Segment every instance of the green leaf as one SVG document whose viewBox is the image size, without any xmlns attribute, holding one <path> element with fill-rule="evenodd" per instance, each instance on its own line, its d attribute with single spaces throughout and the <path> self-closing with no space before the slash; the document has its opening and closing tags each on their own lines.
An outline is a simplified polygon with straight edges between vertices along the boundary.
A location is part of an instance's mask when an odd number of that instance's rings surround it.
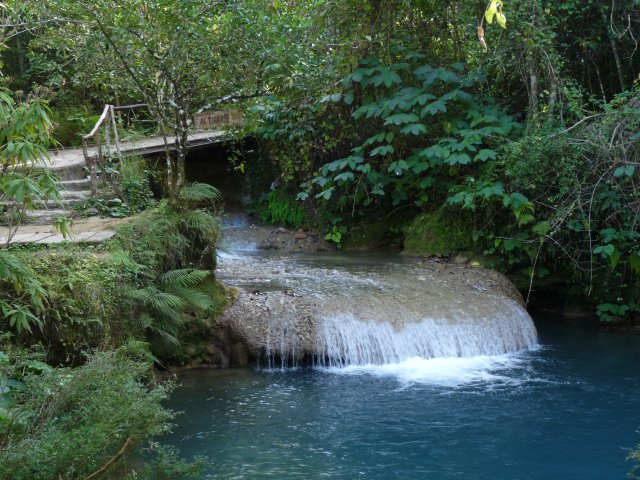
<svg viewBox="0 0 640 480">
<path fill-rule="evenodd" d="M 620 251 L 618 249 L 614 249 L 609 258 L 610 260 L 611 268 L 615 270 L 619 262 L 621 255 Z"/>
<path fill-rule="evenodd" d="M 385 120 L 384 125 L 398 125 L 398 126 L 403 124 L 416 122 L 419 120 L 418 116 L 412 113 L 406 114 L 408 113 L 400 113 L 389 116 Z"/>
<path fill-rule="evenodd" d="M 334 181 L 338 182 L 341 181 L 346 181 L 353 180 L 355 177 L 353 173 L 351 172 L 344 172 L 334 177 Z"/>
<path fill-rule="evenodd" d="M 427 129 L 425 125 L 423 124 L 418 123 L 414 123 L 406 126 L 401 129 L 400 132 L 405 135 L 412 134 L 417 136 L 421 134 L 427 133 Z"/>
<path fill-rule="evenodd" d="M 431 158 L 443 159 L 449 155 L 449 150 L 443 147 L 436 145 L 427 148 L 420 151 L 418 155 L 422 157 Z"/>
<path fill-rule="evenodd" d="M 353 103 L 354 99 L 354 93 L 353 91 L 349 91 L 344 97 L 344 101 L 347 105 L 351 105 Z"/>
<path fill-rule="evenodd" d="M 615 250 L 615 246 L 611 244 L 606 244 L 608 245 L 601 245 L 594 248 L 593 253 L 598 254 L 605 258 L 609 257 L 613 254 Z"/>
<path fill-rule="evenodd" d="M 640 275 L 640 253 L 635 252 L 635 253 L 630 254 L 627 260 L 630 266 L 634 271 L 636 274 Z"/>
<path fill-rule="evenodd" d="M 321 192 L 316 195 L 316 198 L 321 198 L 327 200 L 329 200 L 331 197 L 334 187 L 330 187 L 330 188 Z"/>
<path fill-rule="evenodd" d="M 370 156 L 385 156 L 394 152 L 394 147 L 391 145 L 383 145 L 374 149 L 370 152 Z"/>
<path fill-rule="evenodd" d="M 532 232 L 537 234 L 540 235 L 546 235 L 550 230 L 550 225 L 548 221 L 541 221 L 532 227 Z"/>
<path fill-rule="evenodd" d="M 497 155 L 495 151 L 493 150 L 487 149 L 483 149 L 475 155 L 474 160 L 475 161 L 485 161 L 489 159 L 495 160 Z"/>
<path fill-rule="evenodd" d="M 635 170 L 635 166 L 633 165 L 630 165 L 626 166 L 622 166 L 617 168 L 614 172 L 614 177 L 617 177 L 626 176 L 630 177 L 634 174 Z"/>
<path fill-rule="evenodd" d="M 458 164 L 462 165 L 466 165 L 470 163 L 471 159 L 469 155 L 465 153 L 455 153 L 451 155 L 450 155 L 448 159 L 447 158 L 447 163 L 452 166 Z"/>
<path fill-rule="evenodd" d="M 439 99 L 422 108 L 420 116 L 424 117 L 428 114 L 433 116 L 440 112 L 446 112 L 447 108 L 446 104 L 443 100 Z"/>
</svg>

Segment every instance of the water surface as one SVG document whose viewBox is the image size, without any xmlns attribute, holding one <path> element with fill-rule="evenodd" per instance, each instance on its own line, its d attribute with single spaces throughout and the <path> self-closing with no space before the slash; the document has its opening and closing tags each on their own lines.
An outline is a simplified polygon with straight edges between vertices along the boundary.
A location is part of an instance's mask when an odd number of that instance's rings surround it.
<svg viewBox="0 0 640 480">
<path fill-rule="evenodd" d="M 640 359 L 639 336 L 559 323 L 555 318 L 537 319 L 541 347 L 536 350 L 498 356 L 461 359 L 409 359 L 399 364 L 339 369 L 191 371 L 180 376 L 181 387 L 175 392 L 168 406 L 184 412 L 173 432 L 163 440 L 178 447 L 185 456 L 205 455 L 211 464 L 204 478 L 227 479 L 463 479 L 467 480 L 624 479 L 630 466 L 626 461 L 627 449 L 640 442 L 636 429 L 640 426 L 640 378 L 636 370 Z"/>
</svg>

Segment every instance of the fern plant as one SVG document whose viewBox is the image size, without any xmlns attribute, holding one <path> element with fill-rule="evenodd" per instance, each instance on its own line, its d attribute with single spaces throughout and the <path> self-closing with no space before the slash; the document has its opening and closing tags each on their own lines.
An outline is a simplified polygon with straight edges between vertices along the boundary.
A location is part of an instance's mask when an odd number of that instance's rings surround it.
<svg viewBox="0 0 640 480">
<path fill-rule="evenodd" d="M 212 274 L 208 271 L 192 269 L 177 269 L 164 273 L 158 284 L 135 290 L 128 293 L 129 299 L 143 308 L 138 317 L 142 329 L 151 333 L 156 334 L 169 343 L 178 345 L 177 334 L 184 325 L 183 314 L 187 309 L 204 311 L 212 307 L 212 300 L 202 292 L 198 290 L 198 286 Z"/>
</svg>

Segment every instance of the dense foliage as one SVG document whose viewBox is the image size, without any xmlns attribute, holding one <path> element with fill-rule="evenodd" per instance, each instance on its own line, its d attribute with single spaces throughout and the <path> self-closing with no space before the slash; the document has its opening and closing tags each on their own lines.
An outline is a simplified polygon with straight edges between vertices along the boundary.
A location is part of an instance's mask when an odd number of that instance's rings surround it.
<svg viewBox="0 0 640 480">
<path fill-rule="evenodd" d="M 143 464 L 131 457 L 142 446 L 149 446 L 152 438 L 169 430 L 175 415 L 160 404 L 172 389 L 170 382 L 146 386 L 151 379 L 150 358 L 143 345 L 131 343 L 117 350 L 90 355 L 84 365 L 75 369 L 53 368 L 42 362 L 42 355 L 11 347 L 4 336 L 0 347 L 3 351 L 0 355 L 0 478 L 20 480 L 63 478 L 74 479 L 97 478 L 122 478 L 137 471 L 135 478 L 154 478 Z M 173 467 L 175 478 L 182 478 L 194 468 L 177 462 Z"/>
<path fill-rule="evenodd" d="M 203 109 L 244 108 L 246 122 L 238 135 L 256 135 L 274 174 L 272 191 L 262 192 L 257 211 L 264 222 L 323 228 L 327 239 L 341 245 L 403 241 L 406 252 L 471 258 L 509 272 L 528 293 L 560 291 L 564 301 L 591 305 L 603 321 L 634 321 L 640 317 L 640 201 L 638 183 L 640 168 L 640 5 L 638 0 L 521 0 L 478 2 L 451 0 L 239 0 L 231 2 L 196 0 L 3 0 L 0 9 L 0 216 L 13 230 L 33 205 L 58 198 L 53 176 L 31 168 L 52 143 L 50 134 L 71 145 L 92 126 L 103 104 L 147 103 L 154 129 L 176 142 L 178 155 L 163 164 L 171 197 L 129 224 L 103 249 L 0 249 L 0 329 L 13 332 L 12 345 L 47 344 L 47 360 L 85 366 L 75 370 L 10 374 L 29 391 L 18 399 L 27 413 L 44 404 L 38 381 L 75 407 L 76 377 L 104 390 L 92 367 L 121 365 L 126 371 L 117 379 L 134 393 L 133 403 L 147 406 L 159 421 L 140 427 L 149 434 L 160 431 L 168 418 L 153 406 L 165 393 L 151 389 L 151 404 L 140 389 L 140 371 L 110 352 L 85 358 L 83 350 L 120 348 L 132 338 L 149 342 L 157 356 L 188 361 L 178 345 L 187 332 L 206 332 L 204 318 L 216 314 L 225 296 L 212 275 L 216 223 L 206 206 L 218 193 L 206 185 L 185 186 L 184 163 L 193 114 Z M 46 451 L 64 423 L 31 424 L 28 413 L 21 428 L 4 437 L 1 452 L 9 462 L 20 462 L 29 473 L 28 444 Z M 134 163 L 120 178 L 130 205 L 95 203 L 89 207 L 119 217 L 152 206 L 144 171 Z M 87 469 L 80 472 L 76 463 L 59 463 L 44 475 L 88 475 L 128 437 L 97 440 L 94 452 L 84 451 Z M 85 419 L 63 418 L 85 427 L 101 406 L 90 402 Z M 127 422 L 119 404 L 113 402 L 113 421 Z M 75 387 L 65 394 L 58 383 Z"/>
<path fill-rule="evenodd" d="M 213 280 L 212 269 L 215 257 L 216 222 L 206 210 L 182 207 L 164 202 L 121 228 L 117 237 L 98 250 L 72 246 L 49 249 L 24 247 L 1 253 L 7 267 L 0 278 L 0 303 L 7 312 L 0 321 L 2 329 L 12 329 L 26 343 L 38 341 L 48 345 L 48 360 L 76 364 L 87 349 L 120 345 L 131 337 L 156 341 L 158 337 L 169 343 L 177 344 L 177 338 L 185 327 L 185 312 L 197 312 L 206 317 L 209 312 L 219 308 L 225 297 L 213 298 L 204 291 Z M 182 190 L 183 198 L 205 199 L 217 193 L 208 186 L 197 184 Z"/>
</svg>

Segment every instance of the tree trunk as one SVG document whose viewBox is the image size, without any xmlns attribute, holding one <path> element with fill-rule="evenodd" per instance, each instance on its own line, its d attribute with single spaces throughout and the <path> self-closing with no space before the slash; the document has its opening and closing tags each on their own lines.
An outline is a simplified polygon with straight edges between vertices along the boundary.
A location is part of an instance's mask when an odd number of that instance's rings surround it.
<svg viewBox="0 0 640 480">
<path fill-rule="evenodd" d="M 622 65 L 617 48 L 613 34 L 611 28 L 607 28 L 607 33 L 609 40 L 610 45 L 613 55 L 616 67 L 616 69 L 621 90 L 622 91 L 626 90 L 626 88 L 622 66 Z M 609 23 L 606 15 L 603 11 L 602 16 L 605 23 Z"/>
<path fill-rule="evenodd" d="M 539 78 L 537 66 L 532 54 L 527 55 L 528 72 L 529 80 L 528 86 L 529 100 L 527 122 L 527 133 L 531 133 L 535 127 L 539 106 L 539 102 L 538 98 L 539 94 Z"/>
<path fill-rule="evenodd" d="M 178 192 L 185 183 L 185 168 L 186 158 L 188 151 L 188 116 L 185 110 L 178 110 L 176 113 L 176 127 L 175 131 L 176 139 L 177 164 L 176 173 L 176 184 L 175 188 Z"/>
</svg>

